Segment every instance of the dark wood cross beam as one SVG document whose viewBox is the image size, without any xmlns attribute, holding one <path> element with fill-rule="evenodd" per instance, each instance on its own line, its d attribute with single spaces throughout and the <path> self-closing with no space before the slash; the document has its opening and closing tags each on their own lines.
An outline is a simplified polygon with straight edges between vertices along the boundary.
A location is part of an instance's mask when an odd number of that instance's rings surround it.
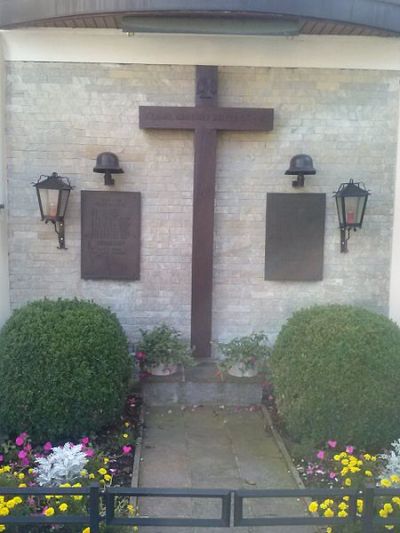
<svg viewBox="0 0 400 533">
<path fill-rule="evenodd" d="M 192 268 L 191 340 L 197 357 L 209 357 L 211 352 L 213 261 L 214 215 L 217 133 L 218 130 L 255 131 L 270 131 L 273 127 L 273 109 L 239 108 L 218 107 L 217 99 L 218 89 L 218 68 L 213 66 L 196 66 L 196 107 L 175 107 L 139 106 L 139 128 L 194 130 L 194 166 Z"/>
</svg>

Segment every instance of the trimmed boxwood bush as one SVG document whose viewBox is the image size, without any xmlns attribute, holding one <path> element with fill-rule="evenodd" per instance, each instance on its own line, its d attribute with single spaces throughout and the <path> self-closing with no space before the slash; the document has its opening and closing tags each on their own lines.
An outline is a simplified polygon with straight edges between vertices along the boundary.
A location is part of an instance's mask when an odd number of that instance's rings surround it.
<svg viewBox="0 0 400 533">
<path fill-rule="evenodd" d="M 42 441 L 49 439 L 76 438 L 91 431 L 95 431 L 113 421 L 121 412 L 126 395 L 131 368 L 126 337 L 116 317 L 108 310 L 88 301 L 60 299 L 56 301 L 45 300 L 33 302 L 14 312 L 0 332 L 0 428 L 11 435 L 26 430 L 35 440 Z"/>
<path fill-rule="evenodd" d="M 314 307 L 296 312 L 282 329 L 276 341 L 270 363 L 279 411 L 289 434 L 295 441 L 308 443 L 317 446 L 329 439 L 337 440 L 341 445 L 352 444 L 365 449 L 375 450 L 400 437 L 400 329 L 388 318 L 363 309 L 349 306 L 332 305 Z"/>
</svg>

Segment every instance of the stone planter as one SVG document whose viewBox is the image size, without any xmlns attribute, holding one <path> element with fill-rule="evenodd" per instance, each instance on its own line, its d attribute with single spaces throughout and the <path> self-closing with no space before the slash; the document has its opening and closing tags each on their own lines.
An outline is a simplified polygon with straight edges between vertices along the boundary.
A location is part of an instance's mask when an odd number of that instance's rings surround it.
<svg viewBox="0 0 400 533">
<path fill-rule="evenodd" d="M 174 374 L 177 372 L 177 365 L 175 364 L 161 364 L 157 365 L 154 365 L 150 367 L 147 368 L 147 371 L 151 374 L 157 376 L 166 376 Z"/>
<path fill-rule="evenodd" d="M 255 377 L 258 373 L 257 365 L 255 364 L 251 366 L 247 366 L 242 363 L 236 363 L 236 364 L 229 368 L 228 371 L 229 374 L 235 377 Z"/>
</svg>

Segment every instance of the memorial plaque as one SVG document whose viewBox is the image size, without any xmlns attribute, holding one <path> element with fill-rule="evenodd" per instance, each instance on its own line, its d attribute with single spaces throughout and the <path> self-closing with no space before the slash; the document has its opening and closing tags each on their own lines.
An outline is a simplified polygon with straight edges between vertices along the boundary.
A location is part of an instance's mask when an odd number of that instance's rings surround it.
<svg viewBox="0 0 400 533">
<path fill-rule="evenodd" d="M 277 281 L 315 281 L 323 279 L 323 265 L 326 195 L 306 193 L 297 194 L 271 193 L 267 195 L 265 279 Z"/>
<path fill-rule="evenodd" d="M 81 230 L 82 234 L 81 247 L 81 278 L 86 279 L 131 280 L 138 280 L 140 275 L 141 196 L 139 192 L 81 191 Z"/>
</svg>

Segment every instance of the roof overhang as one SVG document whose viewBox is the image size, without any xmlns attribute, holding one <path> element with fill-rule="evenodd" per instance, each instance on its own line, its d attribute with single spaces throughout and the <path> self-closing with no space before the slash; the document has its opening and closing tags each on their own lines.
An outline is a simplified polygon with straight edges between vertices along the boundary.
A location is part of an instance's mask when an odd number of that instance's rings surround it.
<svg viewBox="0 0 400 533">
<path fill-rule="evenodd" d="M 251 17 L 255 18 L 270 17 L 285 19 L 301 18 L 306 24 L 311 21 L 324 23 L 329 28 L 325 32 L 322 27 L 318 33 L 342 33 L 340 25 L 369 29 L 375 34 L 400 34 L 400 0 L 247 0 L 110 0 L 106 2 L 102 0 L 0 0 L 0 28 L 7 28 L 37 26 L 65 26 L 82 27 L 93 26 L 108 27 L 111 23 L 100 22 L 111 18 L 115 23 L 110 27 L 121 27 L 122 17 L 126 15 L 173 16 L 197 16 L 208 17 L 223 16 L 228 18 L 243 17 Z M 337 32 L 331 25 L 338 25 Z M 361 31 L 356 33 L 369 33 Z"/>
</svg>

